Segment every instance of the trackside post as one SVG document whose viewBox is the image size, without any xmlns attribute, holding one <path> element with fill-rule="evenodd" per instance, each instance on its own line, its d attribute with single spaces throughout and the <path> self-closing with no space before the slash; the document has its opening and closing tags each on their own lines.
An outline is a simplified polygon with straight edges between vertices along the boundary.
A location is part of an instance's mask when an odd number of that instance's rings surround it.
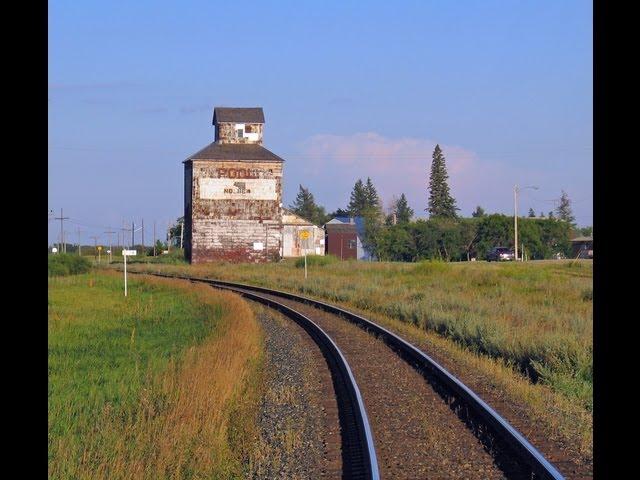
<svg viewBox="0 0 640 480">
<path fill-rule="evenodd" d="M 307 256 L 308 240 L 310 236 L 310 232 L 307 230 L 303 230 L 299 232 L 299 237 L 301 238 L 304 249 L 304 259 L 305 275 L 305 279 L 307 279 Z"/>
<path fill-rule="evenodd" d="M 127 268 L 126 270 L 127 262 L 127 256 L 133 256 L 137 255 L 137 251 L 135 250 L 122 250 L 122 253 L 124 261 L 124 295 L 126 298 L 127 294 Z"/>
</svg>

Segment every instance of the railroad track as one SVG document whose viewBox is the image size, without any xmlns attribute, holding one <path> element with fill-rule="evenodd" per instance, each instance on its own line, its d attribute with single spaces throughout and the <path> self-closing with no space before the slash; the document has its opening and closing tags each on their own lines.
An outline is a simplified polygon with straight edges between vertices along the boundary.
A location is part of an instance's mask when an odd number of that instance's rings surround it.
<svg viewBox="0 0 640 480">
<path fill-rule="evenodd" d="M 330 304 L 286 292 L 231 282 L 192 277 L 156 274 L 160 276 L 179 278 L 233 291 L 281 312 L 301 325 L 321 348 L 331 369 L 336 393 L 345 398 L 338 398 L 342 440 L 343 478 L 493 478 L 562 479 L 560 472 L 521 434 L 476 394 L 425 353 L 395 334 L 360 315 Z M 371 426 L 364 405 L 369 409 Z"/>
</svg>

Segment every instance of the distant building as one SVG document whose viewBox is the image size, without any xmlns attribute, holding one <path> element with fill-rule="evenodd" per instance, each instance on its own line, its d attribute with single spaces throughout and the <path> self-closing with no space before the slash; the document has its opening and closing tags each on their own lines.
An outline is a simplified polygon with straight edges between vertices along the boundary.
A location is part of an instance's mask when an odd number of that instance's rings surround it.
<svg viewBox="0 0 640 480">
<path fill-rule="evenodd" d="M 572 250 L 572 258 L 593 258 L 593 236 L 585 237 L 587 236 L 581 236 L 583 237 L 578 237 L 571 240 Z"/>
<path fill-rule="evenodd" d="M 364 246 L 362 240 L 364 238 L 365 226 L 364 217 L 336 217 L 325 224 L 326 240 L 326 253 L 337 257 L 343 260 L 353 259 L 362 260 L 372 260 L 373 256 Z"/>
<path fill-rule="evenodd" d="M 296 257 L 304 256 L 306 250 L 307 255 L 325 255 L 325 233 L 323 229 L 304 218 L 285 208 L 283 210 L 282 222 L 283 226 L 282 233 L 283 237 L 281 254 L 283 258 Z M 305 240 L 300 237 L 303 230 L 309 232 L 309 238 Z"/>
<path fill-rule="evenodd" d="M 262 146 L 265 120 L 262 108 L 237 108 L 215 107 L 212 124 L 215 128 L 215 141 L 184 160 L 184 211 L 185 215 L 184 236 L 185 255 L 192 264 L 217 260 L 263 262 L 279 259 L 282 251 L 282 181 L 284 160 Z"/>
</svg>

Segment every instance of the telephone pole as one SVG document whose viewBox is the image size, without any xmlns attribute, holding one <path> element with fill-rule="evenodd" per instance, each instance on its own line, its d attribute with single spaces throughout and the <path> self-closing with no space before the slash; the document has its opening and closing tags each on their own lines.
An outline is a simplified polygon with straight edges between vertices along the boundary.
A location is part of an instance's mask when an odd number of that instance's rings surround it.
<svg viewBox="0 0 640 480">
<path fill-rule="evenodd" d="M 156 254 L 156 222 L 154 219 L 153 230 L 153 255 L 155 258 Z"/>
<path fill-rule="evenodd" d="M 97 239 L 100 237 L 96 236 L 90 236 L 89 238 L 95 239 L 94 240 L 94 260 L 96 259 L 97 253 Z"/>
<path fill-rule="evenodd" d="M 125 234 L 128 230 L 125 226 L 124 219 L 123 222 L 123 227 L 119 229 L 122 231 L 122 246 L 125 250 L 126 248 L 126 239 Z"/>
<path fill-rule="evenodd" d="M 109 235 L 109 262 L 113 261 L 112 260 L 112 239 L 111 235 L 114 233 L 117 233 L 114 231 L 105 231 L 104 233 Z"/>
<path fill-rule="evenodd" d="M 66 244 L 64 238 L 64 228 L 63 223 L 65 219 L 69 219 L 69 217 L 64 217 L 63 214 L 63 210 L 61 207 L 61 216 L 59 217 L 55 217 L 56 220 L 60 220 L 61 224 L 61 238 L 60 253 L 66 253 Z"/>
<path fill-rule="evenodd" d="M 515 240 L 514 244 L 515 254 L 515 261 L 518 261 L 518 242 L 517 219 L 517 201 L 518 187 L 516 184 L 514 187 L 514 234 Z"/>
<path fill-rule="evenodd" d="M 81 256 L 81 231 L 79 227 L 78 227 L 77 231 L 78 237 L 78 255 Z"/>
<path fill-rule="evenodd" d="M 135 224 L 132 220 L 132 225 L 131 230 L 132 234 L 131 247 L 133 250 L 135 247 Z"/>
<path fill-rule="evenodd" d="M 538 190 L 538 186 L 528 186 L 519 188 L 517 184 L 514 187 L 514 236 L 515 238 L 514 245 L 515 261 L 518 261 L 518 235 L 517 224 L 518 212 L 517 214 L 518 206 L 517 202 L 518 200 L 518 194 L 521 190 L 529 188 L 531 189 Z"/>
<path fill-rule="evenodd" d="M 180 244 L 180 246 L 181 250 L 183 247 L 183 239 L 184 223 L 184 219 L 181 224 Z"/>
<path fill-rule="evenodd" d="M 144 255 L 145 250 L 144 233 L 144 219 L 142 219 L 142 239 L 142 253 L 140 254 Z"/>
</svg>

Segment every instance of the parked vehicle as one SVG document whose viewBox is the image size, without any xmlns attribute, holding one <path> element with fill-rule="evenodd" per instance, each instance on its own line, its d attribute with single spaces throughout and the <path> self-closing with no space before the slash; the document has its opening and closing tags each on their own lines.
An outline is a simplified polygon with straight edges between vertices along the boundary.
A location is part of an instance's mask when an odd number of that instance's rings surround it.
<svg viewBox="0 0 640 480">
<path fill-rule="evenodd" d="M 513 250 L 509 248 L 505 247 L 494 247 L 487 255 L 486 259 L 488 262 L 493 261 L 511 261 L 515 260 L 515 255 Z"/>
</svg>

